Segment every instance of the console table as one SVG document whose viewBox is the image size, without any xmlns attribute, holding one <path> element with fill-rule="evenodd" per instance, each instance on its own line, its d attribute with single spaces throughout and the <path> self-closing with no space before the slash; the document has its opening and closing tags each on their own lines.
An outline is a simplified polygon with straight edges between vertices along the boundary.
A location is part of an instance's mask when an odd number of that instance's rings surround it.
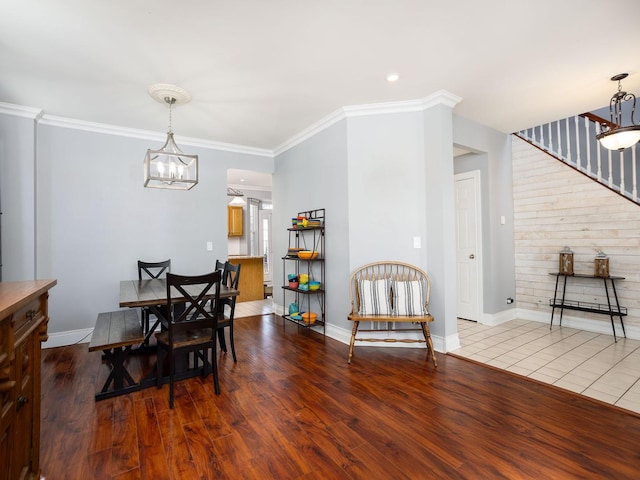
<svg viewBox="0 0 640 480">
<path fill-rule="evenodd" d="M 625 277 L 616 276 L 600 277 L 592 275 L 580 274 L 567 275 L 560 273 L 550 273 L 549 275 L 556 276 L 556 281 L 554 293 L 554 298 L 550 300 L 550 305 L 552 309 L 550 329 L 552 328 L 554 315 L 556 307 L 560 309 L 560 327 L 564 309 L 581 311 L 600 314 L 605 314 L 610 316 L 615 343 L 617 341 L 614 322 L 614 317 L 619 317 L 625 339 L 626 335 L 622 316 L 627 316 L 627 309 L 619 305 L 615 284 L 615 280 L 624 280 Z M 565 299 L 566 287 L 568 278 L 580 278 L 596 280 L 602 280 L 607 300 L 607 304 L 602 304 L 570 300 Z M 559 280 L 563 276 L 562 294 L 561 298 L 558 298 L 558 292 Z M 610 296 L 608 282 L 609 281 L 615 302 L 614 304 Z"/>
</svg>

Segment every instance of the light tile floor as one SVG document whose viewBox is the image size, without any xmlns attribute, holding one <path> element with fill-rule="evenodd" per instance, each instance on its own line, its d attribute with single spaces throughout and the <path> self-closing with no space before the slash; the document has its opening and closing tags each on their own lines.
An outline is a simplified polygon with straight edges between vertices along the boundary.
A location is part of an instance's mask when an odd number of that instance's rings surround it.
<svg viewBox="0 0 640 480">
<path fill-rule="evenodd" d="M 450 353 L 551 384 L 640 414 L 640 341 L 621 338 L 615 344 L 613 336 L 554 326 L 551 331 L 548 324 L 517 319 L 494 327 L 459 319 L 458 326 L 461 348 Z"/>
<path fill-rule="evenodd" d="M 267 298 L 269 299 L 262 300 L 243 302 L 237 302 L 235 310 L 234 318 L 239 318 L 256 315 L 269 314 L 274 313 L 273 302 L 272 298 Z"/>
</svg>

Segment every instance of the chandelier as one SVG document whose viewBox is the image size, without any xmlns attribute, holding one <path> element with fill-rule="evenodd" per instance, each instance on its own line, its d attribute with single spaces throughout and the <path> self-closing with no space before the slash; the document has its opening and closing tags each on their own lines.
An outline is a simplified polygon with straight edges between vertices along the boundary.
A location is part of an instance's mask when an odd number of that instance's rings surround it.
<svg viewBox="0 0 640 480">
<path fill-rule="evenodd" d="M 149 87 L 149 94 L 158 101 L 168 104 L 169 110 L 169 124 L 166 141 L 159 150 L 148 149 L 144 161 L 144 187 L 183 190 L 188 190 L 194 187 L 198 182 L 198 156 L 182 152 L 175 142 L 173 135 L 171 123 L 172 106 L 188 103 L 192 97 L 187 91 L 175 85 L 157 84 Z"/>
<path fill-rule="evenodd" d="M 621 85 L 621 81 L 629 75 L 626 73 L 620 73 L 610 79 L 618 82 L 618 90 L 612 97 L 610 101 L 610 110 L 611 126 L 603 126 L 603 131 L 595 136 L 604 147 L 610 150 L 616 150 L 621 151 L 637 143 L 640 139 L 640 125 L 634 122 L 635 105 L 636 99 L 635 95 L 623 91 Z M 622 126 L 622 107 L 626 101 L 631 109 L 630 117 L 631 123 L 627 126 Z"/>
</svg>

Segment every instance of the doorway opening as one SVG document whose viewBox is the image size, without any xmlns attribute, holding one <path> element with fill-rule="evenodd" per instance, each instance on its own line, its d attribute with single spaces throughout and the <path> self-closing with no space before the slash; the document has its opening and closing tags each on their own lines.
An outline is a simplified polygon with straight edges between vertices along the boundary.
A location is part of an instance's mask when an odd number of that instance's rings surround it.
<svg viewBox="0 0 640 480">
<path fill-rule="evenodd" d="M 227 187 L 242 194 L 243 224 L 242 235 L 228 237 L 228 256 L 262 257 L 264 264 L 264 284 L 271 286 L 273 281 L 273 269 L 272 265 L 273 259 L 271 235 L 272 189 L 272 174 L 263 173 L 250 170 L 234 169 L 227 169 Z"/>
</svg>

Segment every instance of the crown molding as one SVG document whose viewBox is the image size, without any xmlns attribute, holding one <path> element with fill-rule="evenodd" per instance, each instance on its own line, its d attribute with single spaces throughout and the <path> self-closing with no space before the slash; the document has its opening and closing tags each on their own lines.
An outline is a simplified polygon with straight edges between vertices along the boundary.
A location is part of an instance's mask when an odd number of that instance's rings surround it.
<svg viewBox="0 0 640 480">
<path fill-rule="evenodd" d="M 182 145 L 274 158 L 342 120 L 346 118 L 396 113 L 402 113 L 423 111 L 438 105 L 443 105 L 453 109 L 463 98 L 444 90 L 440 90 L 428 96 L 417 100 L 358 105 L 341 107 L 303 130 L 272 150 L 205 140 L 188 137 L 176 137 L 176 141 Z M 44 125 L 122 136 L 139 139 L 163 142 L 167 134 L 143 130 L 135 129 L 54 116 L 44 114 L 43 110 L 0 102 L 0 113 L 30 118 Z"/>
<path fill-rule="evenodd" d="M 41 118 L 44 112 L 40 109 L 29 107 L 0 102 L 0 114 L 4 114 L 26 118 L 32 119 L 37 121 Z"/>
<path fill-rule="evenodd" d="M 39 123 L 45 125 L 86 131 L 90 132 L 115 135 L 146 140 L 163 142 L 166 138 L 166 133 L 161 133 L 138 129 L 110 125 L 48 115 L 43 115 Z M 175 136 L 177 142 L 181 145 L 211 149 L 273 158 L 273 154 L 271 150 L 257 148 L 225 143 L 180 136 Z"/>
<path fill-rule="evenodd" d="M 437 105 L 443 105 L 448 107 L 453 108 L 462 101 L 462 97 L 456 95 L 445 90 L 439 90 L 428 96 L 424 97 L 421 101 L 423 110 L 430 108 Z"/>
<path fill-rule="evenodd" d="M 286 151 L 312 137 L 320 132 L 346 118 L 346 114 L 343 107 L 342 107 L 328 115 L 319 121 L 311 125 L 277 147 L 273 151 L 273 155 L 276 156 Z"/>
<path fill-rule="evenodd" d="M 428 96 L 421 99 L 395 102 L 390 102 L 349 106 L 342 107 L 305 129 L 301 132 L 279 146 L 273 152 L 274 157 L 279 155 L 308 139 L 345 118 L 398 113 L 416 112 L 423 111 L 438 105 L 442 105 L 452 108 L 460 102 L 462 98 L 445 90 L 440 90 Z"/>
</svg>

